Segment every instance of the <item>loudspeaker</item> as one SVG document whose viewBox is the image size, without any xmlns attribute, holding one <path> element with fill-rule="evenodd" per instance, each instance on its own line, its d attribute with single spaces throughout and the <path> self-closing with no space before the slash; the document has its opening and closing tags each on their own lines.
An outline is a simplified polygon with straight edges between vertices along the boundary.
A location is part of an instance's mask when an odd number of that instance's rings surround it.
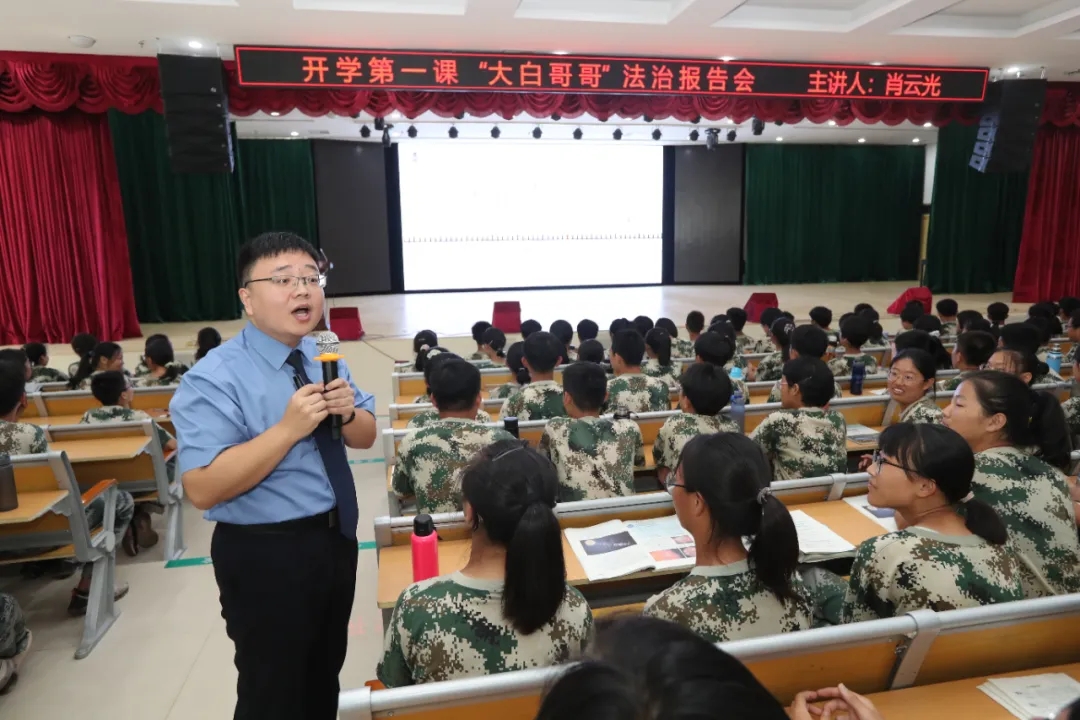
<svg viewBox="0 0 1080 720">
<path fill-rule="evenodd" d="M 1046 80 L 1002 80 L 988 85 L 979 126 L 978 135 L 969 165 L 980 172 L 988 173 L 1026 171 L 1032 162 L 1035 139 L 1042 113 L 1046 92 Z"/>
<path fill-rule="evenodd" d="M 159 54 L 158 58 L 170 159 L 173 171 L 177 173 L 219 173 L 233 171 L 232 139 L 228 121 L 227 84 L 221 60 L 215 57 L 197 57 Z"/>
</svg>

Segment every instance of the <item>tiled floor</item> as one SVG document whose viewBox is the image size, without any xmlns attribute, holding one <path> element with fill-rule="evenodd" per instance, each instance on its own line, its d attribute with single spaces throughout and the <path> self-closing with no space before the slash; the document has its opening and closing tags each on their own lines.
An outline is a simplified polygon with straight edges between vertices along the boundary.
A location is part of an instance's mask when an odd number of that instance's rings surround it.
<svg viewBox="0 0 1080 720">
<path fill-rule="evenodd" d="M 160 546 L 131 559 L 120 553 L 118 577 L 132 586 L 129 595 L 117 604 L 123 615 L 89 657 L 77 662 L 72 656 L 82 629 L 81 620 L 69 619 L 65 612 L 72 581 L 23 581 L 9 571 L 0 578 L 0 590 L 13 593 L 22 604 L 34 634 L 34 645 L 12 693 L 0 698 L 0 717 L 4 720 L 69 720 L 73 718 L 139 718 L 143 720 L 180 720 L 231 717 L 236 675 L 232 662 L 232 646 L 225 634 L 211 565 L 164 568 Z M 493 299 L 520 299 L 524 314 L 546 325 L 562 316 L 574 323 L 586 314 L 605 327 L 615 316 L 668 315 L 680 323 L 690 310 L 700 308 L 707 316 L 744 302 L 751 289 L 739 287 L 650 287 L 644 288 L 420 295 L 340 299 L 334 304 L 359 306 L 368 337 L 364 342 L 343 343 L 343 351 L 359 385 L 377 396 L 381 427 L 386 427 L 392 359 L 409 357 L 412 333 L 429 327 L 444 335 L 466 335 L 475 319 L 489 318 Z M 357 687 L 372 678 L 381 650 L 381 616 L 375 605 L 375 551 L 361 550 L 349 650 L 341 678 L 343 687 Z M 804 319 L 812 305 L 825 304 L 838 315 L 858 302 L 871 302 L 881 311 L 908 283 L 794 286 L 755 289 L 778 292 L 782 305 Z M 375 460 L 352 465 L 361 507 L 360 540 L 372 540 L 372 518 L 386 513 L 385 468 L 377 449 L 350 453 L 350 460 Z M 212 526 L 189 506 L 184 516 L 189 558 L 208 556 Z M 143 333 L 167 332 L 179 348 L 191 342 L 202 323 L 143 326 Z M 962 308 L 984 309 L 990 301 L 1010 301 L 1007 295 L 958 297 Z M 448 337 L 441 343 L 459 352 L 473 351 L 469 337 Z M 55 347 L 53 365 L 66 367 L 71 350 Z M 243 322 L 216 323 L 225 337 L 235 333 Z M 133 366 L 142 340 L 125 341 Z M 894 319 L 885 322 L 887 329 L 898 327 Z"/>
</svg>

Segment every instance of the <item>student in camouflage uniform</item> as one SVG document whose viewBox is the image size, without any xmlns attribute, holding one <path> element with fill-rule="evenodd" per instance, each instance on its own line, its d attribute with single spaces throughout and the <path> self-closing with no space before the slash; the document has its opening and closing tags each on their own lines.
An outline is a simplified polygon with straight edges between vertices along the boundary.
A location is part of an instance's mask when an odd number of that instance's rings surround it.
<svg viewBox="0 0 1080 720">
<path fill-rule="evenodd" d="M 19 418 L 27 405 L 25 387 L 24 368 L 6 362 L 0 362 L 0 453 L 11 455 L 25 455 L 42 454 L 48 452 L 47 438 L 43 429 L 35 425 L 20 423 Z M 116 497 L 114 530 L 117 544 L 123 544 L 134 511 L 134 502 L 130 493 L 119 491 Z M 93 563 L 86 563 L 83 567 L 82 576 L 77 586 L 73 589 L 68 611 L 71 616 L 85 615 L 89 600 L 89 591 L 93 568 Z M 102 525 L 106 508 L 103 497 L 99 496 L 84 508 L 89 527 L 93 528 Z M 128 592 L 128 584 L 118 584 L 115 593 L 116 600 L 122 597 Z"/>
<path fill-rule="evenodd" d="M 711 330 L 699 336 L 695 344 L 696 362 L 700 364 L 709 364 L 722 369 L 731 379 L 733 394 L 739 392 L 749 402 L 749 390 L 745 380 L 732 378 L 734 368 L 738 367 L 740 372 L 745 376 L 743 356 L 736 354 L 735 338 L 730 324 L 724 324 L 722 332 Z"/>
<path fill-rule="evenodd" d="M 426 354 L 427 350 L 437 347 L 439 342 L 438 336 L 434 331 L 428 330 L 422 330 L 415 335 L 413 340 L 412 351 L 413 359 L 406 361 L 395 361 L 395 372 L 423 372 L 423 368 L 420 362 L 421 356 Z"/>
<path fill-rule="evenodd" d="M 769 491 L 770 475 L 769 463 L 752 441 L 737 432 L 694 437 L 685 447 L 676 472 L 667 478 L 678 520 L 695 540 L 696 566 L 689 576 L 647 602 L 643 614 L 678 623 L 714 643 L 809 629 L 812 624 L 812 608 L 809 595 L 796 569 L 799 555 L 798 538 L 788 509 Z M 743 537 L 753 538 L 748 552 L 743 545 Z"/>
<path fill-rule="evenodd" d="M 672 319 L 667 318 L 661 318 L 656 321 L 656 327 L 662 329 L 667 332 L 671 339 L 671 354 L 674 359 L 685 359 L 694 357 L 694 340 L 696 337 L 689 339 L 679 338 L 678 328 Z"/>
<path fill-rule="evenodd" d="M 941 324 L 941 336 L 956 337 L 959 333 L 959 326 L 957 318 L 958 309 L 958 303 L 954 300 L 950 298 L 945 298 L 936 303 L 937 316 Z"/>
<path fill-rule="evenodd" d="M 699 435 L 709 435 L 721 432 L 740 432 L 737 423 L 720 414 L 730 401 L 732 393 L 732 382 L 721 368 L 708 363 L 696 363 L 687 368 L 680 379 L 682 391 L 679 406 L 682 412 L 667 419 L 659 431 L 653 445 L 653 456 L 660 482 L 665 482 L 669 474 L 677 468 L 683 450 L 688 443 Z"/>
<path fill-rule="evenodd" d="M 465 521 L 472 529 L 470 560 L 461 571 L 410 585 L 398 600 L 385 633 L 384 654 L 377 668 L 377 678 L 389 688 L 561 664 L 583 653 L 593 633 L 593 616 L 583 596 L 566 583 L 560 528 L 554 513 L 559 478 L 552 463 L 514 438 L 485 447 L 462 473 Z"/>
<path fill-rule="evenodd" d="M 478 364 L 478 368 L 483 369 L 484 364 L 488 367 L 494 367 L 505 366 L 506 362 L 506 337 L 502 330 L 494 327 L 490 327 L 482 334 L 480 349 L 480 354 L 484 357 L 476 359 L 483 359 L 487 361 L 483 364 Z"/>
<path fill-rule="evenodd" d="M 672 353 L 671 338 L 663 328 L 655 328 L 645 335 L 647 360 L 642 367 L 642 374 L 662 380 L 668 387 L 671 392 L 679 392 L 679 370 L 672 362 Z"/>
<path fill-rule="evenodd" d="M 97 424 L 121 422 L 135 422 L 149 420 L 153 421 L 152 417 L 144 411 L 132 409 L 131 404 L 135 395 L 130 380 L 119 371 L 106 371 L 94 374 L 91 384 L 91 393 L 103 406 L 86 411 L 79 422 L 85 424 Z M 154 427 L 163 451 L 167 454 L 177 449 L 177 442 L 170 433 L 159 426 L 155 420 Z"/>
<path fill-rule="evenodd" d="M 744 332 L 745 326 L 748 320 L 748 315 L 746 311 L 741 308 L 733 307 L 727 310 L 724 315 L 735 332 L 736 355 L 740 356 L 744 354 L 758 352 L 759 342 Z M 770 343 L 768 348 L 759 352 L 770 352 L 773 348 Z"/>
<path fill-rule="evenodd" d="M 889 371 L 887 388 L 890 401 L 885 411 L 883 425 L 889 425 L 895 422 L 926 423 L 942 423 L 942 410 L 935 402 L 936 366 L 933 358 L 928 352 L 917 349 L 910 349 L 900 352 L 895 358 Z"/>
<path fill-rule="evenodd" d="M 950 393 L 956 390 L 967 374 L 980 370 L 990 361 L 996 347 L 997 341 L 991 333 L 984 331 L 972 331 L 963 333 L 957 338 L 957 342 L 952 352 L 952 363 L 954 368 L 960 370 L 960 375 L 937 382 L 937 390 Z"/>
<path fill-rule="evenodd" d="M 94 349 L 97 345 L 98 341 L 96 337 L 87 333 L 79 333 L 74 336 L 71 342 L 71 348 L 73 352 L 80 360 L 70 364 L 66 373 L 69 377 L 75 375 L 81 363 L 82 359 L 86 358 Z"/>
<path fill-rule="evenodd" d="M 46 346 L 42 343 L 27 343 L 23 348 L 32 366 L 31 382 L 41 383 L 66 382 L 70 379 L 66 374 L 53 368 L 48 367 L 49 357 Z"/>
<path fill-rule="evenodd" d="M 776 350 L 776 346 L 772 339 L 771 330 L 773 324 L 785 314 L 779 308 L 771 307 L 765 309 L 760 316 L 760 321 L 764 337 L 755 341 L 751 338 L 744 342 L 738 344 L 742 349 L 739 353 L 756 354 L 771 353 Z"/>
<path fill-rule="evenodd" d="M 558 502 L 565 502 L 634 495 L 634 468 L 646 466 L 641 431 L 632 419 L 600 418 L 599 413 L 607 394 L 607 376 L 597 364 L 578 362 L 566 368 L 563 375 L 564 405 L 570 417 L 550 419 L 540 440 L 539 451 L 555 464 L 559 479 Z"/>
<path fill-rule="evenodd" d="M 577 334 L 580 350 L 580 345 L 590 341 L 596 341 L 599 333 L 599 326 L 595 321 L 588 319 L 584 319 L 579 321 L 576 327 Z"/>
<path fill-rule="evenodd" d="M 643 375 L 641 366 L 645 353 L 645 340 L 636 330 L 624 330 L 616 333 L 613 338 L 611 354 L 612 364 L 616 377 L 608 382 L 608 399 L 605 405 L 605 413 L 611 413 L 623 409 L 631 413 L 666 411 L 671 409 L 669 386 L 661 380 Z"/>
<path fill-rule="evenodd" d="M 772 381 L 779 380 L 783 374 L 783 366 L 790 358 L 790 347 L 791 337 L 795 329 L 795 323 L 786 317 L 782 316 L 774 322 L 769 334 L 774 342 L 776 351 L 771 353 L 761 360 L 752 374 L 751 378 L 758 381 Z"/>
<path fill-rule="evenodd" d="M 0 592 L 0 695 L 4 693 L 15 680 L 19 669 L 30 647 L 32 635 L 26 624 L 23 612 L 16 599 L 10 594 Z"/>
<path fill-rule="evenodd" d="M 750 435 L 762 448 L 773 466 L 775 481 L 820 476 L 844 472 L 846 468 L 846 422 L 840 412 L 824 409 L 832 399 L 834 379 L 823 361 L 807 357 L 800 357 L 785 364 L 782 385 L 782 409 L 767 416 Z"/>
<path fill-rule="evenodd" d="M 1019 378 L 995 371 L 982 371 L 973 374 L 962 383 L 945 414 L 945 425 L 964 437 L 975 454 L 976 466 L 972 490 L 974 497 L 992 506 L 1002 518 L 1009 532 L 1009 545 L 1021 553 L 1057 593 L 1080 593 L 1080 540 L 1077 535 L 1076 516 L 1063 469 L 1069 466 L 1071 445 L 1058 402 L 1053 395 L 1031 391 Z M 1035 447 L 1034 455 L 1025 448 Z"/>
<path fill-rule="evenodd" d="M 572 345 L 574 337 L 574 328 L 567 320 L 556 320 L 551 325 L 548 332 L 557 339 L 563 348 L 562 357 L 564 363 L 577 362 L 577 354 L 576 349 Z"/>
<path fill-rule="evenodd" d="M 1065 327 L 1065 331 L 1067 336 L 1072 343 L 1072 347 L 1063 356 L 1063 364 L 1074 364 L 1076 361 L 1078 348 L 1080 350 L 1080 309 L 1071 312 L 1068 322 Z"/>
<path fill-rule="evenodd" d="M 524 367 L 524 342 L 518 341 L 509 347 L 506 354 L 506 364 L 513 381 L 490 389 L 489 396 L 493 399 L 507 399 L 517 392 L 531 381 L 528 370 Z"/>
<path fill-rule="evenodd" d="M 406 429 L 413 430 L 428 426 L 440 420 L 439 410 L 433 409 L 421 411 L 408 420 Z M 483 409 L 479 409 L 476 414 L 475 418 L 475 422 L 485 424 L 494 422 L 491 415 Z"/>
<path fill-rule="evenodd" d="M 413 404 L 430 404 L 432 401 L 430 393 L 430 376 L 433 370 L 437 367 L 439 363 L 452 359 L 461 359 L 459 355 L 450 352 L 442 348 L 432 348 L 422 351 L 421 355 L 418 359 L 419 371 L 424 373 L 425 385 L 428 392 L 413 399 Z"/>
<path fill-rule="evenodd" d="M 810 357 L 818 359 L 823 359 L 828 349 L 828 334 L 822 329 L 814 325 L 805 325 L 795 328 L 791 335 L 789 352 L 792 360 L 798 357 Z M 768 403 L 782 402 L 781 381 L 777 380 L 768 397 Z M 834 381 L 833 398 L 843 398 L 843 391 L 839 384 Z"/>
<path fill-rule="evenodd" d="M 1052 594 L 1049 588 L 1006 543 L 1008 532 L 995 510 L 971 494 L 976 461 L 970 447 L 960 435 L 939 425 L 902 423 L 888 427 L 879 438 L 880 449 L 870 470 L 871 478 L 868 500 L 873 506 L 895 510 L 900 530 L 863 542 L 858 548 L 843 606 L 844 623 L 893 617 L 924 608 L 937 611 L 974 607 Z"/>
<path fill-rule="evenodd" d="M 146 368 L 146 372 L 141 375 L 136 374 L 136 385 L 143 387 L 160 387 L 178 385 L 183 374 L 187 372 L 189 368 L 185 365 L 176 361 L 172 345 L 167 337 L 161 336 L 147 342 L 141 367 Z"/>
<path fill-rule="evenodd" d="M 540 331 L 532 334 L 524 343 L 524 358 L 523 363 L 531 378 L 530 382 L 515 393 L 505 402 L 502 417 L 515 417 L 520 421 L 548 419 L 567 416 L 562 401 L 563 389 L 554 379 L 554 369 L 562 363 L 565 348 L 552 334 Z"/>
<path fill-rule="evenodd" d="M 470 361 L 486 361 L 490 359 L 483 349 L 485 332 L 492 327 L 491 323 L 484 321 L 478 321 L 471 327 L 471 335 L 478 349 L 467 359 Z"/>
<path fill-rule="evenodd" d="M 109 370 L 124 371 L 124 361 L 122 348 L 114 342 L 103 342 L 95 346 L 94 350 L 86 356 L 80 362 L 77 372 L 72 375 L 69 381 L 69 388 L 73 390 L 88 390 L 91 376 L 95 373 Z"/>
<path fill-rule="evenodd" d="M 694 358 L 696 354 L 695 349 L 697 339 L 705 331 L 705 318 L 702 312 L 694 310 L 690 312 L 687 317 L 685 323 L 688 335 L 688 339 L 681 341 L 686 345 L 679 345 L 675 355 L 678 357 Z M 684 356 L 679 354 L 681 352 L 687 352 L 688 354 Z"/>
<path fill-rule="evenodd" d="M 145 339 L 144 346 L 144 354 L 140 356 L 139 361 L 133 373 L 133 377 L 138 379 L 149 375 L 150 369 L 146 362 L 146 351 L 150 344 L 158 340 L 168 340 L 167 336 L 163 334 L 152 334 Z"/>
<path fill-rule="evenodd" d="M 831 328 L 831 324 L 833 320 L 833 312 L 829 308 L 822 306 L 817 306 L 812 308 L 809 314 L 811 324 L 823 330 L 826 334 L 830 345 L 836 345 L 839 341 L 839 334 L 834 332 Z"/>
<path fill-rule="evenodd" d="M 862 351 L 862 347 L 868 342 L 872 324 L 866 317 L 857 314 L 840 321 L 840 345 L 842 352 L 828 363 L 830 371 L 837 377 L 851 377 L 853 364 L 858 360 L 863 361 L 866 376 L 878 373 L 878 363 L 875 357 Z"/>
<path fill-rule="evenodd" d="M 999 348 L 1016 351 L 1022 355 L 1038 356 L 1041 335 L 1039 328 L 1029 322 L 1007 324 L 1000 328 L 999 343 Z M 1056 372 L 1052 370 L 1042 362 L 1035 372 L 1030 385 L 1037 385 L 1059 383 L 1063 382 L 1063 378 Z"/>
<path fill-rule="evenodd" d="M 460 472 L 480 450 L 496 441 L 513 438 L 506 430 L 479 424 L 474 419 L 480 407 L 480 372 L 472 365 L 459 357 L 437 363 L 430 376 L 432 399 L 440 415 L 440 420 L 406 435 L 399 446 L 392 477 L 392 488 L 399 498 L 415 497 L 419 512 L 431 514 L 461 510 Z"/>
</svg>

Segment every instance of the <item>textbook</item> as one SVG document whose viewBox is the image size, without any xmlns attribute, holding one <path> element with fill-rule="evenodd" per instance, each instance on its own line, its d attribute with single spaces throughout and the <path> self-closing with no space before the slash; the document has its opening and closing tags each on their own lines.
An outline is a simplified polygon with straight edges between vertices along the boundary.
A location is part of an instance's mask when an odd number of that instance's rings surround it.
<svg viewBox="0 0 1080 720">
<path fill-rule="evenodd" d="M 587 528 L 569 528 L 564 531 L 568 542 L 590 581 L 604 580 L 647 571 L 690 570 L 696 563 L 696 548 L 692 536 L 680 525 L 676 515 L 638 521 L 613 520 Z M 801 562 L 817 562 L 828 559 L 854 556 L 855 548 L 825 525 L 801 511 L 791 512 L 799 540 Z"/>
<path fill-rule="evenodd" d="M 880 433 L 872 428 L 859 424 L 847 425 L 847 438 L 855 443 L 862 444 L 876 443 Z"/>
<path fill-rule="evenodd" d="M 881 508 L 874 506 L 869 503 L 867 495 L 844 497 L 844 501 L 875 522 L 884 528 L 889 532 L 896 532 L 898 528 L 895 518 L 895 511 L 890 508 Z"/>
<path fill-rule="evenodd" d="M 1014 716 L 1023 720 L 1030 718 L 1052 718 L 1064 707 L 1074 700 L 1080 693 L 1080 682 L 1063 673 L 1050 673 L 1045 674 L 1003 678 L 991 678 L 977 688 L 1001 705 Z"/>
</svg>

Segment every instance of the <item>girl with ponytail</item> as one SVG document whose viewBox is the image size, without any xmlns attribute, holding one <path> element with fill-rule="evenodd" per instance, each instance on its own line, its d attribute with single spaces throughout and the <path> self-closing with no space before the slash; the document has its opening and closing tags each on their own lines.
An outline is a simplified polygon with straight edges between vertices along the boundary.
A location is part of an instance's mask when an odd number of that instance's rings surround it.
<svg viewBox="0 0 1080 720">
<path fill-rule="evenodd" d="M 137 379 L 136 383 L 140 386 L 166 386 L 179 384 L 182 375 L 190 369 L 185 365 L 176 361 L 172 344 L 167 337 L 162 336 L 147 343 L 145 349 L 143 362 L 147 368 L 147 374 Z"/>
<path fill-rule="evenodd" d="M 461 474 L 465 521 L 472 529 L 470 560 L 461 571 L 414 584 L 401 593 L 386 631 L 385 651 L 376 674 L 388 688 L 560 664 L 582 653 L 594 630 L 591 612 L 581 593 L 566 584 L 560 525 L 553 511 L 558 487 L 557 471 L 551 462 L 519 440 L 504 440 L 484 448 Z"/>
<path fill-rule="evenodd" d="M 961 384 L 944 414 L 944 424 L 964 438 L 974 453 L 975 469 L 972 485 L 973 496 L 994 508 L 1008 529 L 1008 543 L 1034 565 L 1056 593 L 1080 592 L 1080 540 L 1077 535 L 1075 510 L 1063 471 L 1070 465 L 1071 441 L 1061 406 L 1052 394 L 1034 391 L 1015 375 L 989 370 L 970 374 Z"/>
<path fill-rule="evenodd" d="M 903 423 L 887 427 L 881 435 L 870 471 L 868 503 L 876 507 L 894 509 L 899 530 L 862 542 L 857 551 L 843 605 L 844 623 L 891 617 L 922 609 L 938 610 L 974 607 L 1052 594 L 1044 580 L 1007 544 L 1007 529 L 993 508 L 971 494 L 975 460 L 971 449 L 960 435 L 940 425 Z"/>
<path fill-rule="evenodd" d="M 512 395 L 531 382 L 531 377 L 524 365 L 524 342 L 520 341 L 512 344 L 508 349 L 506 355 L 506 366 L 509 370 L 511 375 L 511 382 L 492 388 L 489 395 L 493 399 L 507 399 Z"/>
<path fill-rule="evenodd" d="M 770 327 L 769 334 L 775 346 L 776 350 L 761 360 L 756 369 L 754 378 L 758 381 L 775 381 L 781 378 L 784 366 L 790 359 L 790 349 L 791 337 L 796 327 L 794 321 L 784 316 L 780 316 Z"/>
<path fill-rule="evenodd" d="M 678 381 L 679 373 L 672 363 L 672 339 L 668 332 L 662 328 L 655 327 L 645 335 L 645 339 L 647 360 L 642 368 L 642 374 L 663 380 L 670 389 L 677 391 L 680 387 Z"/>
<path fill-rule="evenodd" d="M 489 327 L 484 333 L 481 339 L 480 352 L 486 359 L 490 360 L 492 366 L 504 366 L 506 363 L 506 337 L 504 332 L 494 327 Z"/>
<path fill-rule="evenodd" d="M 122 348 L 118 344 L 110 342 L 101 342 L 96 345 L 92 351 L 83 356 L 76 371 L 69 381 L 69 388 L 73 390 L 82 390 L 89 389 L 89 383 L 91 376 L 99 372 L 110 371 L 123 371 L 124 367 Z"/>
<path fill-rule="evenodd" d="M 680 524 L 695 538 L 696 565 L 691 574 L 648 602 L 643 614 L 683 625 L 713 643 L 807 629 L 812 626 L 813 612 L 810 596 L 797 569 L 799 550 L 795 525 L 786 507 L 772 495 L 769 486 L 772 476 L 768 461 L 758 446 L 739 432 L 697 436 L 685 446 L 676 471 L 668 475 L 667 483 Z M 751 538 L 749 551 L 743 546 L 743 538 Z M 732 608 L 743 610 L 745 614 L 732 614 Z"/>
</svg>

